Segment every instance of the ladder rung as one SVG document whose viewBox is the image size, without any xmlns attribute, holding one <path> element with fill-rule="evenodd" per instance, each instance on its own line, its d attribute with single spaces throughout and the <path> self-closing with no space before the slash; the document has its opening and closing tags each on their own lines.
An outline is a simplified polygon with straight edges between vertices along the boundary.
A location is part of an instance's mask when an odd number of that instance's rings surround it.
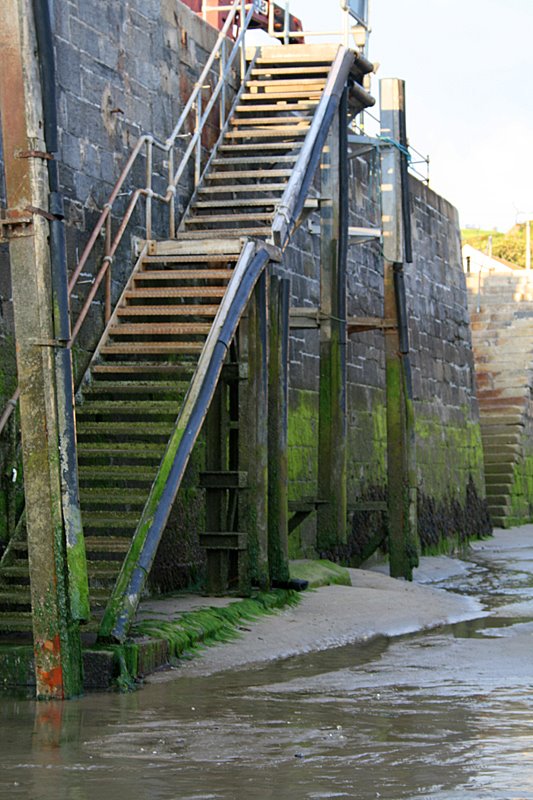
<svg viewBox="0 0 533 800">
<path fill-rule="evenodd" d="M 218 166 L 228 165 L 278 163 L 293 163 L 298 160 L 298 156 L 294 155 L 287 155 L 281 156 L 274 154 L 275 155 L 263 156 L 259 156 L 228 158 L 217 158 L 212 161 L 213 165 Z"/>
<path fill-rule="evenodd" d="M 253 125 L 261 126 L 278 125 L 285 123 L 289 124 L 308 123 L 313 118 L 309 116 L 293 115 L 295 116 L 271 117 L 250 117 L 246 118 L 236 117 L 232 117 L 231 124 L 236 126 Z"/>
<path fill-rule="evenodd" d="M 271 150 L 294 150 L 303 147 L 303 143 L 301 142 L 286 143 L 280 142 L 274 142 L 270 143 L 228 144 L 222 144 L 219 149 L 220 152 L 228 152 L 226 151 L 238 152 L 252 150 L 270 151 Z"/>
<path fill-rule="evenodd" d="M 117 309 L 117 315 L 121 317 L 148 316 L 199 316 L 214 317 L 218 313 L 219 305 L 209 305 L 177 305 L 137 306 L 128 306 Z"/>
<path fill-rule="evenodd" d="M 137 288 L 133 290 L 127 290 L 125 293 L 125 299 L 133 299 L 154 298 L 159 297 L 163 298 L 180 297 L 193 297 L 197 298 L 206 297 L 223 297 L 226 291 L 226 287 L 208 287 L 197 286 L 193 287 L 172 287 L 150 288 Z"/>
<path fill-rule="evenodd" d="M 288 87 L 298 87 L 303 86 L 307 88 L 310 87 L 316 87 L 317 90 L 323 88 L 326 82 L 326 76 L 322 79 L 316 78 L 298 78 L 288 78 L 269 80 L 250 80 L 246 82 L 246 88 L 251 87 L 255 87 L 268 88 L 273 87 L 278 88 L 287 86 Z"/>
<path fill-rule="evenodd" d="M 302 101 L 293 101 L 289 103 L 281 101 L 277 103 L 272 103 L 255 105 L 251 102 L 236 107 L 236 113 L 251 113 L 268 111 L 311 110 L 315 109 L 318 104 L 318 100 L 306 100 Z"/>
<path fill-rule="evenodd" d="M 215 230 L 219 235 L 223 235 L 229 238 L 233 237 L 252 236 L 271 236 L 271 228 L 264 226 L 262 227 L 251 228 L 219 229 Z M 214 230 L 207 230 L 205 231 L 188 231 L 184 234 L 180 234 L 183 238 L 196 239 L 209 239 L 213 234 Z"/>
<path fill-rule="evenodd" d="M 207 215 L 192 217 L 185 220 L 185 225 L 199 225 L 207 223 L 224 222 L 244 222 L 265 221 L 272 220 L 274 211 L 270 213 L 265 213 L 241 214 Z"/>
<path fill-rule="evenodd" d="M 139 374 L 162 375 L 178 375 L 184 378 L 191 378 L 194 372 L 194 364 L 189 365 L 181 364 L 163 364 L 158 362 L 150 363 L 146 362 L 138 364 L 113 362 L 113 364 L 96 364 L 91 369 L 92 373 L 100 376 L 135 375 Z"/>
<path fill-rule="evenodd" d="M 300 98 L 305 97 L 305 99 L 318 99 L 322 96 L 322 91 L 303 91 L 289 90 L 285 92 L 273 92 L 251 93 L 244 93 L 241 97 L 242 100 L 253 100 L 255 101 L 264 99 L 266 101 L 270 101 L 274 99 L 284 100 L 282 99 Z"/>
<path fill-rule="evenodd" d="M 118 336 L 142 334 L 146 335 L 151 334 L 161 334 L 165 335 L 194 333 L 199 334 L 208 334 L 212 326 L 208 323 L 169 323 L 165 324 L 153 323 L 137 323 L 127 324 L 123 323 L 113 327 L 109 331 L 109 335 L 114 337 Z"/>
<path fill-rule="evenodd" d="M 137 273 L 134 277 L 135 282 L 139 281 L 178 280 L 205 279 L 212 279 L 229 280 L 233 274 L 233 270 L 223 269 L 214 270 L 210 269 L 202 270 L 164 270 L 142 271 Z"/>
<path fill-rule="evenodd" d="M 201 353 L 204 344 L 196 342 L 169 342 L 165 343 L 145 343 L 106 345 L 100 349 L 101 355 L 148 354 L 163 354 L 184 353 L 188 354 Z"/>
<path fill-rule="evenodd" d="M 231 205 L 236 208 L 241 207 L 257 207 L 274 206 L 279 202 L 279 198 L 265 197 L 262 198 L 231 200 Z M 221 208 L 227 208 L 228 204 L 228 200 L 211 200 L 197 201 L 194 205 L 194 209 Z"/>
<path fill-rule="evenodd" d="M 254 170 L 232 171 L 218 171 L 212 174 L 209 174 L 205 177 L 210 180 L 224 180 L 232 178 L 254 178 L 285 177 L 290 177 L 292 173 L 292 170 L 282 169 L 277 170 Z"/>
<path fill-rule="evenodd" d="M 188 264 L 201 263 L 218 263 L 225 264 L 229 262 L 235 262 L 238 260 L 237 256 L 223 256 L 218 254 L 216 255 L 188 255 L 184 256 L 174 255 L 155 255 L 145 256 L 142 261 L 143 264 L 160 263 L 184 263 Z"/>
<path fill-rule="evenodd" d="M 274 129 L 252 129 L 244 131 L 231 131 L 226 134 L 226 139 L 243 139 L 266 138 L 282 138 L 289 137 L 289 138 L 306 136 L 309 125 L 303 126 Z"/>
<path fill-rule="evenodd" d="M 255 193 L 257 194 L 265 192 L 283 192 L 286 188 L 286 183 L 279 184 L 257 184 L 221 186 L 214 186 L 199 189 L 199 194 L 203 195 L 207 194 L 210 195 L 216 193 Z"/>
<path fill-rule="evenodd" d="M 291 64 L 287 64 L 286 66 L 278 66 L 258 68 L 254 68 L 251 72 L 252 75 L 262 75 L 271 74 L 271 75 L 292 73 L 297 74 L 318 74 L 329 73 L 331 64 L 326 64 L 328 65 L 311 67 L 309 66 L 295 66 Z"/>
</svg>

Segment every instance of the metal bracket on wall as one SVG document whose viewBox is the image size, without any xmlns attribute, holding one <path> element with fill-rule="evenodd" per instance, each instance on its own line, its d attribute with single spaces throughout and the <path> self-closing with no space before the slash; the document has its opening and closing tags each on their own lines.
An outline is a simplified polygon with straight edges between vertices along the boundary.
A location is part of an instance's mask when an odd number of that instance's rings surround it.
<svg viewBox="0 0 533 800">
<path fill-rule="evenodd" d="M 347 319 L 347 332 L 348 336 L 367 331 L 393 329 L 397 329 L 397 325 L 395 320 L 391 319 L 376 317 L 353 317 Z"/>
<path fill-rule="evenodd" d="M 10 238 L 17 238 L 32 235 L 31 227 L 33 223 L 33 216 L 16 216 L 16 212 L 8 212 L 9 216 L 0 218 L 0 243 L 8 242 Z"/>
<path fill-rule="evenodd" d="M 366 243 L 372 241 L 379 241 L 382 235 L 382 230 L 379 228 L 357 227 L 351 227 L 348 229 L 349 241 L 349 246 L 352 246 Z"/>
</svg>

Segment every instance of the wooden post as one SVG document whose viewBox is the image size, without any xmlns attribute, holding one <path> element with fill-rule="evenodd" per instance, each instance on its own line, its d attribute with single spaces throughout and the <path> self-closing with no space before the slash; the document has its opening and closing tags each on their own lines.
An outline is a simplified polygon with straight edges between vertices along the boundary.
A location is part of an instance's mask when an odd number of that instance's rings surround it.
<svg viewBox="0 0 533 800">
<path fill-rule="evenodd" d="M 320 334 L 320 353 L 318 499 L 325 502 L 319 506 L 317 516 L 317 548 L 319 553 L 334 555 L 337 546 L 346 541 L 347 501 L 346 494 L 346 336 L 345 289 L 346 277 L 344 260 L 341 256 L 340 196 L 341 176 L 340 160 L 347 129 L 347 120 L 342 112 L 346 105 L 341 102 L 341 110 L 332 123 L 322 155 L 321 168 L 321 241 L 320 298 L 321 321 Z"/>
<path fill-rule="evenodd" d="M 226 440 L 227 424 L 227 386 L 221 377 L 206 418 L 206 467 L 208 471 L 221 472 L 228 469 Z M 207 564 L 207 591 L 211 596 L 223 595 L 227 593 L 230 574 L 229 551 L 221 548 L 208 550 L 206 554 Z M 226 490 L 211 488 L 206 488 L 206 531 L 224 531 L 226 527 Z"/>
<path fill-rule="evenodd" d="M 409 358 L 409 348 L 403 277 L 403 265 L 406 249 L 405 214 L 409 212 L 404 203 L 406 184 L 402 180 L 402 143 L 404 139 L 402 128 L 405 111 L 404 82 L 396 79 L 385 79 L 380 82 L 381 112 L 381 135 L 388 138 L 392 144 L 383 148 L 381 158 L 382 182 L 382 219 L 384 243 L 384 317 L 395 321 L 396 325 L 385 330 L 386 383 L 387 395 L 387 438 L 389 547 L 390 575 L 412 580 L 412 568 L 418 564 L 418 541 L 416 525 L 416 469 L 414 440 L 415 436 Z"/>
<path fill-rule="evenodd" d="M 250 571 L 252 582 L 264 589 L 269 587 L 268 548 L 268 370 L 267 364 L 268 352 L 267 317 L 267 277 L 264 271 L 258 282 L 251 300 L 247 317 L 241 324 L 241 336 L 242 348 L 241 355 L 248 361 L 248 382 L 243 381 L 239 425 L 240 468 L 247 472 L 247 488 L 239 496 L 239 528 L 247 534 Z"/>
<path fill-rule="evenodd" d="M 40 87 L 32 9 L 30 0 L 5 0 L 0 5 L 0 49 L 2 56 L 0 75 L 0 103 L 8 210 L 6 214 L 10 241 L 10 256 L 17 352 L 29 560 L 30 569 L 37 696 L 47 699 L 61 699 L 82 693 L 81 649 L 78 624 L 70 617 L 67 565 L 62 515 L 57 408 L 55 384 L 52 285 L 48 239 L 48 178 L 45 160 L 31 154 L 45 151 Z"/>
<path fill-rule="evenodd" d="M 269 352 L 268 421 L 268 554 L 270 577 L 272 581 L 285 582 L 289 580 L 288 547 L 288 365 L 290 281 L 273 275 L 270 279 Z"/>
</svg>

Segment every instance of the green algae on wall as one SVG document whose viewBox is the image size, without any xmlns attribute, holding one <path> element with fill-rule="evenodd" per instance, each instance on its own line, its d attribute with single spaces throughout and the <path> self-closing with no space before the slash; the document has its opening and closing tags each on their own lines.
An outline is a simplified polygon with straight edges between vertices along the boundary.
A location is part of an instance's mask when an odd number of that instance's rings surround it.
<svg viewBox="0 0 533 800">
<path fill-rule="evenodd" d="M 504 522 L 506 528 L 531 522 L 533 522 L 533 455 L 526 455 L 514 466 L 513 477 L 510 494 L 510 511 Z"/>
<path fill-rule="evenodd" d="M 289 394 L 288 435 L 288 482 L 289 502 L 316 497 L 318 476 L 318 433 L 319 399 L 317 392 L 301 389 L 291 389 Z M 315 515 L 312 515 L 289 536 L 289 558 L 300 558 L 314 555 L 315 523 Z"/>
</svg>

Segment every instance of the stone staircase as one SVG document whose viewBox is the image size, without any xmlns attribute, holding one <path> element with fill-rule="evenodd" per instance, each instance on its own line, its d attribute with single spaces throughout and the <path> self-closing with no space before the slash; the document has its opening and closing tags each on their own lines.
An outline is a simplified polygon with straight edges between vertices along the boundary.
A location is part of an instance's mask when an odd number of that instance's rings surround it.
<svg viewBox="0 0 533 800">
<path fill-rule="evenodd" d="M 228 127 L 223 133 L 182 220 L 177 239 L 146 243 L 98 347 L 77 398 L 77 437 L 81 508 L 87 558 L 92 619 L 85 629 L 96 634 L 126 559 L 135 557 L 135 536 L 153 488 L 161 478 L 163 460 L 198 367 L 198 363 L 237 264 L 249 237 L 266 239 L 272 236 L 272 224 L 309 132 L 338 48 L 294 46 L 263 48 L 238 99 Z M 29 570 L 25 532 L 22 524 L 0 563 L 0 637 L 3 642 L 30 638 L 32 626 Z"/>
<path fill-rule="evenodd" d="M 533 449 L 531 438 L 531 397 L 533 354 L 533 280 L 522 272 L 492 272 L 467 276 L 476 374 L 485 465 L 487 497 L 493 524 L 500 527 L 506 527 L 532 519 L 533 499 L 527 487 L 528 458 Z"/>
</svg>

